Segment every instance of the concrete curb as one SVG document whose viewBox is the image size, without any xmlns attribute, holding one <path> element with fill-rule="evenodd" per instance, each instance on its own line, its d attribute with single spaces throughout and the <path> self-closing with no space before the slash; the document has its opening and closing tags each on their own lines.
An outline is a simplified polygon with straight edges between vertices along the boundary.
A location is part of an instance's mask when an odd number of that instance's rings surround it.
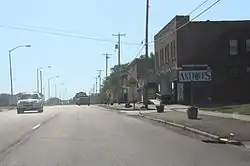
<svg viewBox="0 0 250 166">
<path fill-rule="evenodd" d="M 166 121 L 161 119 L 159 119 L 144 115 L 141 113 L 139 113 L 138 116 L 154 121 L 168 125 L 172 125 L 170 126 L 181 128 L 181 129 L 189 131 L 202 136 L 206 136 L 205 137 L 213 139 L 219 143 L 229 144 L 234 145 L 241 146 L 245 146 L 239 141 L 230 139 L 230 140 L 226 138 L 222 138 L 219 136 L 203 131 L 202 131 L 198 129 L 186 126 L 176 123 L 170 121 Z"/>
<path fill-rule="evenodd" d="M 147 109 L 143 109 L 137 108 L 135 110 L 131 109 L 121 108 L 115 108 L 111 106 L 103 105 L 96 105 L 107 109 L 109 109 L 121 111 L 133 112 L 134 111 L 143 111 Z M 148 110 L 157 110 L 155 109 L 149 108 Z"/>
<path fill-rule="evenodd" d="M 129 111 L 127 112 L 132 111 L 138 111 L 141 109 L 135 109 L 135 110 L 123 108 L 115 108 L 111 106 L 112 107 L 103 105 L 98 105 L 98 106 L 108 109 L 116 110 L 121 111 Z"/>
<path fill-rule="evenodd" d="M 180 128 L 194 133 L 210 138 L 217 140 L 221 139 L 220 138 L 219 136 L 209 133 L 193 128 L 189 127 L 176 123 L 170 121 L 166 121 L 161 119 L 154 118 L 149 116 L 146 116 L 140 113 L 138 115 L 144 118 L 155 121 L 165 124 Z"/>
</svg>

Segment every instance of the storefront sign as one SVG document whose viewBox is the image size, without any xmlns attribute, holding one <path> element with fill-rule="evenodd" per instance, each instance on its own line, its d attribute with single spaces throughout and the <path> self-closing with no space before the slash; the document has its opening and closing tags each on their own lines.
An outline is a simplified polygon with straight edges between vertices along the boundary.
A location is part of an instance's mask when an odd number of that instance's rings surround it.
<svg viewBox="0 0 250 166">
<path fill-rule="evenodd" d="M 211 70 L 199 70 L 187 71 L 182 70 L 178 71 L 178 81 L 181 82 L 198 82 L 207 81 L 211 81 L 212 77 L 211 72 Z"/>
</svg>

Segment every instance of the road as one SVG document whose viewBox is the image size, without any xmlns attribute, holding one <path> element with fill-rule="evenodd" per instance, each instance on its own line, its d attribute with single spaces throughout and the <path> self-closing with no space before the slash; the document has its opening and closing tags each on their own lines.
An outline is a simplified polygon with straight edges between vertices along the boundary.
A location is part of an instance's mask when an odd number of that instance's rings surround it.
<svg viewBox="0 0 250 166">
<path fill-rule="evenodd" d="M 80 166 L 121 166 L 125 165 L 138 166 L 209 166 L 217 165 L 221 166 L 250 165 L 250 150 L 245 148 L 228 145 L 210 144 L 204 143 L 200 139 L 181 134 L 173 130 L 151 122 L 128 116 L 111 111 L 95 106 L 58 106 L 54 107 L 46 107 L 44 113 L 23 114 L 17 115 L 15 111 L 4 112 L 0 113 L 0 157 L 2 166 Z"/>
</svg>

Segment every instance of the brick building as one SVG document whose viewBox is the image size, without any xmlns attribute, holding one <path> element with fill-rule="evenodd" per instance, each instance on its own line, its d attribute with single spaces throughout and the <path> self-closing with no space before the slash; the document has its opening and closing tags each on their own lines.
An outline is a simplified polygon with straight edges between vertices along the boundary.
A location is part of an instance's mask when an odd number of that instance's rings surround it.
<svg viewBox="0 0 250 166">
<path fill-rule="evenodd" d="M 154 96 L 156 91 L 157 85 L 156 81 L 157 77 L 153 74 L 154 66 L 154 62 L 153 58 L 149 58 L 148 60 L 141 58 L 135 58 L 137 59 L 133 60 L 125 70 L 123 76 L 122 74 L 123 82 L 123 90 L 124 94 L 123 95 L 124 100 L 131 102 L 133 101 L 133 96 L 134 94 L 134 99 L 139 102 L 143 102 L 144 90 L 145 86 L 149 86 L 149 95 L 150 99 L 156 97 Z M 137 85 L 135 88 L 128 86 L 128 83 L 131 78 L 135 78 L 137 81 Z M 145 83 L 145 78 L 149 79 L 148 80 L 148 84 Z"/>
<path fill-rule="evenodd" d="M 160 94 L 174 94 L 175 99 L 179 102 L 188 103 L 190 102 L 190 83 L 177 83 L 177 71 L 185 65 L 193 65 L 208 66 L 212 72 L 212 82 L 205 82 L 195 83 L 194 90 L 194 102 L 198 103 L 210 99 L 216 102 L 245 102 L 250 101 L 250 30 L 250 21 L 189 21 L 189 16 L 176 16 L 158 33 L 154 36 L 155 42 L 155 56 L 156 54 L 155 67 L 156 73 L 160 76 L 161 80 L 159 84 Z"/>
</svg>

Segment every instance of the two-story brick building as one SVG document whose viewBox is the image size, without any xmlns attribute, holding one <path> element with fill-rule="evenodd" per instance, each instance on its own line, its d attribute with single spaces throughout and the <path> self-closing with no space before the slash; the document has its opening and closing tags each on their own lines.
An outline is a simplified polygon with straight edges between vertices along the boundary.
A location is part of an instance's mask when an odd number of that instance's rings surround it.
<svg viewBox="0 0 250 166">
<path fill-rule="evenodd" d="M 154 98 L 155 93 L 157 89 L 157 78 L 154 74 L 153 69 L 154 71 L 154 59 L 149 57 L 147 61 L 145 58 L 136 58 L 131 62 L 125 70 L 123 76 L 123 92 L 124 92 L 123 96 L 126 97 L 129 102 L 133 102 L 133 98 L 138 102 L 143 102 L 144 94 L 144 89 L 147 85 L 149 89 L 149 96 L 150 98 Z M 136 87 L 132 87 L 128 85 L 131 78 L 137 80 L 137 84 Z"/>
<path fill-rule="evenodd" d="M 194 102 L 198 103 L 210 99 L 216 102 L 243 102 L 250 101 L 250 30 L 250 21 L 190 21 L 188 16 L 176 16 L 161 30 L 154 36 L 155 44 L 155 56 L 156 54 L 155 67 L 156 73 L 160 76 L 161 80 L 159 84 L 161 94 L 175 94 L 176 100 L 179 102 L 190 103 L 190 83 L 177 83 L 177 71 L 183 67 L 183 65 L 193 65 L 208 66 L 212 72 L 212 82 L 207 82 L 195 83 L 194 90 Z"/>
</svg>

